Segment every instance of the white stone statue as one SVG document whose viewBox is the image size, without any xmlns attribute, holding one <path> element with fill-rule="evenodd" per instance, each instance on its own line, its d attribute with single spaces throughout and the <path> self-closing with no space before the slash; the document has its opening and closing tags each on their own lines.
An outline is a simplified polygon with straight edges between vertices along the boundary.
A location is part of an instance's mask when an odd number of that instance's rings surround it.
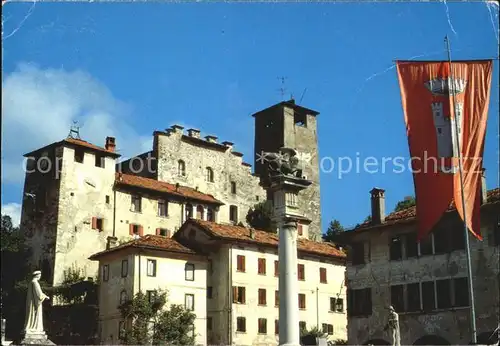
<svg viewBox="0 0 500 346">
<path fill-rule="evenodd" d="M 386 326 L 385 330 L 389 329 L 391 334 L 391 339 L 392 343 L 390 343 L 394 346 L 400 346 L 400 334 L 399 321 L 399 317 L 395 310 L 393 306 L 391 306 L 387 309 L 389 310 L 389 315 L 388 322 Z"/>
<path fill-rule="evenodd" d="M 45 334 L 43 323 L 43 310 L 42 305 L 43 301 L 50 298 L 42 292 L 39 282 L 39 280 L 41 277 L 41 271 L 35 271 L 33 274 L 33 278 L 29 285 L 27 290 L 26 307 L 26 317 L 24 330 L 26 335 L 35 334 Z"/>
</svg>

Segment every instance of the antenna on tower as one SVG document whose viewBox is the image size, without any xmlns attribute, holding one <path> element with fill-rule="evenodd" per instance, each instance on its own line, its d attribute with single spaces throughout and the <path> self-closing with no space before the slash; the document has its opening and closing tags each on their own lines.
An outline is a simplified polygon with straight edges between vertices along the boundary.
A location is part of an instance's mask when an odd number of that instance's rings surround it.
<svg viewBox="0 0 500 346">
<path fill-rule="evenodd" d="M 288 78 L 283 76 L 281 77 L 277 77 L 279 81 L 280 79 L 281 81 L 281 87 L 277 90 L 280 91 L 282 100 L 284 100 L 284 96 L 287 89 L 286 90 L 285 83 L 285 79 L 289 79 Z"/>
<path fill-rule="evenodd" d="M 307 87 L 306 87 L 303 92 L 301 97 L 299 101 L 299 104 L 302 104 L 302 101 L 304 97 L 307 90 Z"/>
<path fill-rule="evenodd" d="M 80 136 L 79 129 L 80 131 L 81 126 L 78 126 L 78 121 L 74 120 L 73 123 L 73 124 L 70 128 L 69 135 L 68 133 L 68 138 L 77 139 L 81 139 Z"/>
</svg>

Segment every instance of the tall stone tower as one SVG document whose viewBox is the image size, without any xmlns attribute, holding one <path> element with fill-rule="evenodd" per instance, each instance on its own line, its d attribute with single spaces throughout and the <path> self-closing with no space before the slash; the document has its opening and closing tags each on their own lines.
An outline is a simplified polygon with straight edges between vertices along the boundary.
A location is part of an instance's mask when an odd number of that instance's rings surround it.
<svg viewBox="0 0 500 346">
<path fill-rule="evenodd" d="M 254 160 L 255 174 L 265 180 L 267 167 L 262 161 L 261 152 L 277 152 L 282 147 L 294 148 L 305 164 L 303 175 L 313 183 L 299 194 L 298 203 L 299 212 L 305 216 L 303 227 L 307 229 L 308 237 L 312 239 L 321 240 L 320 182 L 319 169 L 319 160 L 317 136 L 317 116 L 319 112 L 297 105 L 293 99 L 288 101 L 281 102 L 268 108 L 253 114 L 255 121 L 255 140 L 254 144 L 255 156 Z M 268 196 L 268 200 L 272 200 L 272 196 Z"/>
</svg>

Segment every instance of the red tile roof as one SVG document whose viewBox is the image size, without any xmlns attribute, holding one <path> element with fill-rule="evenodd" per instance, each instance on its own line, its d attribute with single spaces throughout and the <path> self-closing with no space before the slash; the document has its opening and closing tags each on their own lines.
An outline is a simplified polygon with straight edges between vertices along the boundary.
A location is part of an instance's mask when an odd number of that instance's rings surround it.
<svg viewBox="0 0 500 346">
<path fill-rule="evenodd" d="M 121 155 L 115 152 L 107 150 L 103 148 L 86 141 L 79 139 L 70 138 L 66 138 L 58 142 L 53 143 L 39 149 L 37 149 L 24 155 L 25 156 L 29 156 L 38 152 L 49 149 L 51 147 L 67 144 L 74 145 L 87 148 L 96 151 L 100 152 L 109 156 L 120 157 Z"/>
<path fill-rule="evenodd" d="M 147 235 L 142 237 L 117 246 L 107 250 L 99 252 L 90 256 L 89 259 L 96 260 L 107 254 L 122 250 L 129 248 L 135 248 L 155 250 L 177 253 L 192 254 L 196 254 L 196 252 L 184 246 L 172 238 L 162 236 L 152 235 Z"/>
<path fill-rule="evenodd" d="M 254 238 L 251 238 L 250 233 L 251 229 L 240 226 L 225 224 L 220 224 L 213 222 L 194 219 L 186 221 L 186 224 L 190 223 L 195 224 L 201 227 L 213 236 L 220 239 L 233 241 L 237 241 L 275 247 L 278 247 L 278 236 L 275 234 L 261 230 L 253 229 L 254 233 Z M 324 256 L 340 258 L 344 258 L 346 257 L 345 253 L 334 247 L 333 244 L 325 242 L 317 242 L 306 239 L 298 239 L 298 251 L 301 252 Z"/>
<path fill-rule="evenodd" d="M 136 187 L 150 190 L 190 199 L 220 205 L 225 204 L 216 199 L 211 195 L 203 193 L 191 188 L 183 186 L 176 187 L 176 185 L 152 179 L 139 176 L 121 173 L 116 173 L 115 182 L 120 185 Z"/>
<path fill-rule="evenodd" d="M 409 221 L 416 218 L 416 206 L 412 206 L 405 209 L 398 211 L 393 212 L 386 216 L 384 224 L 392 224 L 405 221 Z M 488 203 L 492 203 L 500 201 L 500 188 L 495 188 L 487 192 L 487 199 Z M 364 222 L 355 229 L 366 228 L 372 226 L 369 222 Z M 452 201 L 449 206 L 448 211 L 455 210 L 454 202 Z"/>
</svg>

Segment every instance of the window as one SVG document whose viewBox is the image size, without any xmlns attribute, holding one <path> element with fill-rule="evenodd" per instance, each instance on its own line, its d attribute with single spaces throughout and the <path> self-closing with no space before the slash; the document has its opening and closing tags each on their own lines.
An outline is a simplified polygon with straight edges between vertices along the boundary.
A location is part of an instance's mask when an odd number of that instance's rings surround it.
<svg viewBox="0 0 500 346">
<path fill-rule="evenodd" d="M 230 208 L 230 221 L 237 223 L 238 221 L 238 213 L 237 206 L 231 205 Z"/>
<path fill-rule="evenodd" d="M 258 274 L 265 275 L 266 273 L 266 259 L 264 258 L 259 258 L 258 261 Z"/>
<path fill-rule="evenodd" d="M 332 324 L 328 324 L 327 333 L 329 335 L 333 335 L 333 326 Z"/>
<path fill-rule="evenodd" d="M 396 311 L 401 312 L 405 311 L 404 298 L 404 286 L 402 285 L 395 285 L 391 286 L 391 304 L 394 308 Z"/>
<path fill-rule="evenodd" d="M 245 272 L 245 256 L 241 255 L 237 255 L 237 271 L 240 272 Z"/>
<path fill-rule="evenodd" d="M 132 236 L 143 236 L 143 228 L 141 225 L 133 224 L 129 224 L 129 234 Z"/>
<path fill-rule="evenodd" d="M 120 293 L 120 297 L 119 302 L 120 305 L 124 304 L 127 300 L 127 294 L 126 290 L 122 290 Z"/>
<path fill-rule="evenodd" d="M 147 260 L 147 276 L 154 277 L 156 277 L 156 272 L 157 262 L 156 260 L 148 259 Z"/>
<path fill-rule="evenodd" d="M 279 261 L 275 260 L 274 263 L 274 276 L 277 277 L 279 276 Z"/>
<path fill-rule="evenodd" d="M 80 148 L 75 148 L 74 155 L 75 162 L 79 163 L 83 163 L 84 157 L 84 151 Z"/>
<path fill-rule="evenodd" d="M 95 166 L 97 167 L 104 168 L 105 166 L 105 157 L 100 155 L 95 155 Z"/>
<path fill-rule="evenodd" d="M 109 265 L 105 264 L 107 265 L 103 265 L 102 269 L 103 281 L 105 281 L 105 282 L 109 280 Z"/>
<path fill-rule="evenodd" d="M 331 312 L 335 311 L 336 305 L 336 298 L 332 297 L 330 297 L 330 310 Z"/>
<path fill-rule="evenodd" d="M 207 220 L 213 222 L 215 222 L 215 211 L 211 208 L 207 208 Z"/>
<path fill-rule="evenodd" d="M 157 228 L 156 231 L 156 235 L 167 237 L 170 237 L 170 231 L 167 229 Z"/>
<path fill-rule="evenodd" d="M 324 334 L 333 335 L 333 326 L 334 325 L 330 324 L 323 323 L 322 326 L 322 331 Z"/>
<path fill-rule="evenodd" d="M 435 309 L 435 286 L 433 281 L 429 281 L 427 282 L 423 282 L 422 285 L 422 304 L 423 310 L 427 312 Z"/>
<path fill-rule="evenodd" d="M 390 243 L 390 259 L 391 261 L 400 260 L 402 259 L 402 241 L 401 236 L 395 236 L 397 237 L 392 237 Z"/>
<path fill-rule="evenodd" d="M 212 299 L 213 291 L 213 290 L 212 286 L 208 286 L 207 289 L 207 299 Z"/>
<path fill-rule="evenodd" d="M 246 332 L 246 321 L 245 317 L 237 317 L 237 326 L 236 331 L 239 332 Z"/>
<path fill-rule="evenodd" d="M 212 317 L 207 317 L 207 330 L 210 331 L 212 330 L 213 326 L 213 324 Z"/>
<path fill-rule="evenodd" d="M 236 194 L 237 190 L 236 192 L 236 182 L 232 181 L 231 180 L 230 186 L 231 184 L 231 192 L 232 194 Z"/>
<path fill-rule="evenodd" d="M 131 198 L 131 211 L 136 212 L 141 212 L 141 196 L 136 195 L 132 195 Z"/>
<path fill-rule="evenodd" d="M 418 251 L 417 234 L 415 233 L 409 233 L 405 235 L 405 242 L 406 258 L 413 258 L 418 256 Z"/>
<path fill-rule="evenodd" d="M 305 269 L 304 264 L 298 264 L 298 280 L 305 281 Z"/>
<path fill-rule="evenodd" d="M 372 305 L 371 288 L 367 288 L 363 289 L 358 289 L 356 290 L 348 289 L 347 293 L 348 305 L 347 311 L 348 315 L 353 316 L 364 316 L 371 315 L 372 311 Z"/>
<path fill-rule="evenodd" d="M 336 301 L 336 311 L 339 312 L 343 312 L 344 310 L 344 303 L 342 298 L 337 298 Z"/>
<path fill-rule="evenodd" d="M 275 320 L 275 334 L 278 335 L 279 335 L 279 320 Z"/>
<path fill-rule="evenodd" d="M 194 294 L 185 294 L 185 306 L 186 310 L 191 311 L 195 310 L 194 309 Z"/>
<path fill-rule="evenodd" d="M 146 292 L 146 296 L 149 303 L 153 303 L 156 297 L 156 292 L 152 290 L 147 290 Z"/>
<path fill-rule="evenodd" d="M 92 217 L 92 229 L 97 230 L 101 232 L 103 231 L 103 227 L 104 221 L 102 218 Z"/>
<path fill-rule="evenodd" d="M 185 266 L 185 280 L 188 281 L 194 281 L 195 271 L 195 265 L 191 263 L 186 263 Z"/>
<path fill-rule="evenodd" d="M 425 256 L 434 254 L 433 253 L 433 234 L 430 234 L 425 237 L 426 238 L 421 239 L 420 243 L 419 244 L 420 256 Z"/>
<path fill-rule="evenodd" d="M 364 243 L 360 242 L 358 243 L 354 243 L 352 246 L 352 264 L 355 265 L 363 264 L 365 263 L 364 248 Z"/>
<path fill-rule="evenodd" d="M 300 293 L 298 296 L 299 305 L 299 309 L 306 309 L 306 298 L 305 294 Z"/>
<path fill-rule="evenodd" d="M 246 299 L 245 294 L 245 287 L 243 287 L 233 286 L 233 303 L 244 304 L 245 304 Z"/>
<path fill-rule="evenodd" d="M 453 251 L 458 250 L 464 250 L 465 248 L 465 236 L 463 228 L 463 224 L 457 224 L 455 221 L 451 230 L 456 232 L 450 232 L 451 244 L 450 243 L 451 249 L 449 250 Z"/>
<path fill-rule="evenodd" d="M 450 308 L 452 305 L 451 301 L 450 286 L 450 280 L 437 280 L 436 283 L 437 309 L 443 309 Z"/>
<path fill-rule="evenodd" d="M 192 217 L 193 209 L 192 205 L 188 203 L 187 205 L 186 203 L 185 210 L 185 214 L 186 220 L 191 219 Z"/>
<path fill-rule="evenodd" d="M 185 167 L 185 162 L 181 160 L 179 160 L 178 163 L 178 175 L 183 176 L 187 175 L 186 174 Z"/>
<path fill-rule="evenodd" d="M 437 228 L 437 229 L 433 231 L 434 243 L 434 253 L 437 254 L 445 253 L 449 252 L 450 246 L 450 242 L 449 235 L 447 229 L 448 228 Z"/>
<path fill-rule="evenodd" d="M 128 260 L 122 260 L 121 271 L 121 277 L 127 277 L 128 273 Z"/>
<path fill-rule="evenodd" d="M 108 204 L 110 203 L 110 197 L 111 196 L 107 195 L 105 197 L 105 203 Z"/>
<path fill-rule="evenodd" d="M 453 280 L 454 290 L 454 306 L 457 307 L 465 307 L 469 306 L 469 293 L 468 278 L 464 277 L 465 278 L 458 278 Z"/>
<path fill-rule="evenodd" d="M 319 269 L 320 279 L 320 283 L 327 283 L 327 269 L 325 268 L 321 268 Z"/>
<path fill-rule="evenodd" d="M 199 205 L 198 205 L 196 209 L 196 218 L 200 220 L 203 220 L 204 218 L 204 210 L 203 206 Z"/>
<path fill-rule="evenodd" d="M 214 182 L 214 173 L 212 169 L 213 168 L 207 167 L 206 170 L 206 181 L 209 182 Z"/>
<path fill-rule="evenodd" d="M 297 231 L 299 236 L 302 236 L 303 234 L 303 228 L 302 224 L 298 223 L 297 226 Z"/>
<path fill-rule="evenodd" d="M 258 321 L 258 333 L 261 334 L 267 334 L 267 319 L 263 318 L 259 318 Z"/>
<path fill-rule="evenodd" d="M 279 292 L 277 289 L 275 292 L 275 307 L 279 307 Z"/>
<path fill-rule="evenodd" d="M 168 203 L 164 200 L 158 200 L 158 216 L 163 217 L 169 216 L 168 215 Z"/>
<path fill-rule="evenodd" d="M 267 305 L 267 298 L 266 289 L 258 289 L 258 304 L 263 306 Z"/>
<path fill-rule="evenodd" d="M 305 331 L 306 329 L 306 322 L 304 321 L 299 321 L 299 331 Z"/>
<path fill-rule="evenodd" d="M 407 287 L 407 299 L 408 305 L 406 311 L 411 312 L 421 311 L 420 302 L 420 284 L 418 283 L 414 283 L 412 284 L 408 284 Z"/>
</svg>

